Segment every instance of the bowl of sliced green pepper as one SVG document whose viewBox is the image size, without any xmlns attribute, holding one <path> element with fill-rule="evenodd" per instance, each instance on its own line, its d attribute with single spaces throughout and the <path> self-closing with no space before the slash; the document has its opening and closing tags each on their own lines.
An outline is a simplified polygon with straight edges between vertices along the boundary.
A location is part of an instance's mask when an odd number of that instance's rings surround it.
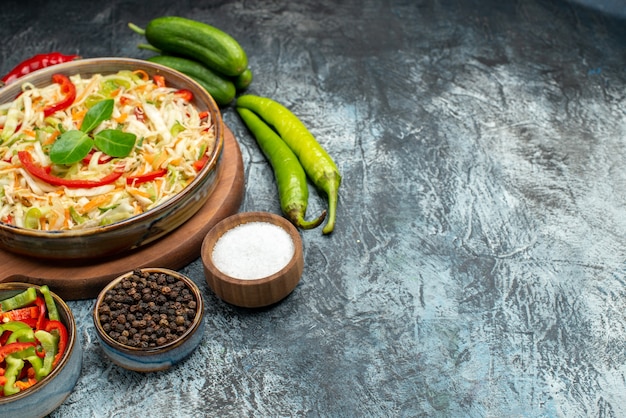
<svg viewBox="0 0 626 418">
<path fill-rule="evenodd" d="M 68 305 L 46 285 L 38 286 L 25 283 L 2 283 L 0 287 L 0 374 L 0 416 L 39 417 L 47 415 L 59 407 L 71 393 L 80 375 L 82 364 L 82 348 L 78 341 L 74 317 Z"/>
</svg>

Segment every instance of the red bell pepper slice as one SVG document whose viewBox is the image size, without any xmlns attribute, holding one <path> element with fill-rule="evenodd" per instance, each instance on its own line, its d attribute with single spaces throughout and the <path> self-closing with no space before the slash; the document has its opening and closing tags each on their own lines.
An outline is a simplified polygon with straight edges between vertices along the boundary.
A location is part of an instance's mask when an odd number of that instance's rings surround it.
<svg viewBox="0 0 626 418">
<path fill-rule="evenodd" d="M 36 347 L 36 342 L 14 342 L 0 347 L 0 363 L 9 355 L 26 349 L 30 347 Z"/>
<path fill-rule="evenodd" d="M 12 331 L 4 331 L 0 336 L 0 347 L 4 346 L 10 335 L 11 335 Z"/>
<path fill-rule="evenodd" d="M 188 102 L 191 102 L 193 99 L 193 94 L 190 90 L 184 89 L 179 89 L 173 94 L 178 97 L 179 97 Z"/>
<path fill-rule="evenodd" d="M 36 329 L 43 329 L 44 325 L 45 325 L 45 321 L 47 321 L 47 309 L 45 301 L 43 297 L 39 296 L 36 297 L 35 303 L 38 309 L 38 317 L 35 326 Z"/>
<path fill-rule="evenodd" d="M 160 75 L 155 75 L 154 74 L 153 79 L 155 83 L 158 87 L 164 87 L 166 86 L 164 77 Z"/>
<path fill-rule="evenodd" d="M 0 322 L 5 323 L 11 321 L 21 321 L 27 319 L 37 319 L 39 316 L 39 308 L 36 306 L 29 306 L 4 312 L 0 312 Z"/>
<path fill-rule="evenodd" d="M 63 355 L 67 346 L 68 338 L 68 334 L 67 330 L 65 326 L 62 322 L 55 320 L 48 320 L 45 326 L 45 331 L 49 332 L 56 331 L 58 334 L 59 338 L 57 354 L 56 355 L 53 362 L 53 366 L 57 366 L 56 365 Z"/>
<path fill-rule="evenodd" d="M 97 164 L 103 164 L 108 162 L 112 160 L 114 158 L 111 156 L 103 153 L 99 156 Z M 91 161 L 95 153 L 95 150 L 91 150 L 82 160 L 84 164 L 89 164 Z"/>
<path fill-rule="evenodd" d="M 204 166 L 205 166 L 209 159 L 209 158 L 208 154 L 204 154 L 203 157 L 193 163 L 193 166 L 197 172 L 201 171 Z"/>
<path fill-rule="evenodd" d="M 54 104 L 48 106 L 43 110 L 44 114 L 44 117 L 47 117 L 58 111 L 63 110 L 69 107 L 74 101 L 76 97 L 76 89 L 74 85 L 68 77 L 62 74 L 55 74 L 51 77 L 53 82 L 60 85 L 61 92 L 64 96 L 61 100 Z"/>
<path fill-rule="evenodd" d="M 40 322 L 39 318 L 26 318 L 19 321 L 31 327 L 34 330 L 38 329 L 38 325 Z M 41 321 L 42 326 L 45 326 L 45 323 L 48 319 L 44 317 L 43 321 Z"/>
<path fill-rule="evenodd" d="M 32 156 L 28 151 L 19 151 L 18 154 L 19 159 L 25 169 L 32 175 L 49 184 L 57 186 L 63 186 L 71 188 L 90 188 L 97 187 L 115 182 L 123 173 L 119 170 L 114 171 L 110 174 L 98 180 L 92 180 L 66 179 L 50 174 L 50 167 L 43 167 L 37 164 L 33 161 Z"/>
<path fill-rule="evenodd" d="M 167 169 L 161 169 L 157 170 L 142 175 L 136 176 L 131 176 L 127 177 L 126 181 L 128 185 L 138 185 L 155 179 L 167 175 Z"/>
</svg>

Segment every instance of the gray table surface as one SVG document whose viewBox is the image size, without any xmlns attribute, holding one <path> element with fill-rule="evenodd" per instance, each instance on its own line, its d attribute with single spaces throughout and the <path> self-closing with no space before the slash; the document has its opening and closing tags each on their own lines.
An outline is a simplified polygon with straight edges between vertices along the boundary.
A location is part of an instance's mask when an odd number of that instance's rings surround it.
<svg viewBox="0 0 626 418">
<path fill-rule="evenodd" d="M 135 46 L 141 39 L 126 26 L 130 20 L 140 26 L 161 15 L 178 15 L 197 19 L 229 31 L 246 49 L 256 79 L 248 92 L 273 98 L 287 105 L 303 120 L 336 161 L 343 175 L 336 231 L 324 237 L 319 229 L 302 232 L 306 268 L 297 289 L 279 305 L 256 311 L 235 308 L 217 299 L 206 285 L 199 260 L 181 270 L 201 286 L 207 302 L 207 331 L 201 346 L 183 363 L 163 373 L 139 374 L 114 366 L 100 353 L 91 319 L 92 300 L 72 301 L 85 354 L 82 373 L 73 393 L 52 417 L 353 417 L 583 417 L 626 417 L 626 41 L 626 22 L 609 14 L 557 0 L 376 0 L 146 1 L 116 0 L 95 2 L 4 0 L 0 9 L 0 73 L 33 54 L 55 50 L 91 57 L 105 56 L 148 57 L 150 53 Z M 241 211 L 281 212 L 270 167 L 231 107 L 223 115 L 237 138 L 243 154 L 246 185 Z M 309 214 L 325 208 L 324 196 L 312 190 Z"/>
</svg>

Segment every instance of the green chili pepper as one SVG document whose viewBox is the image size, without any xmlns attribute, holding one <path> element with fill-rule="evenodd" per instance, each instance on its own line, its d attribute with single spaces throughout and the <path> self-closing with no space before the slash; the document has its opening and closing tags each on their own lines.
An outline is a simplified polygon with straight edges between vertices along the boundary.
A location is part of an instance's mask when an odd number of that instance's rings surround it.
<svg viewBox="0 0 626 418">
<path fill-rule="evenodd" d="M 287 144 L 298 158 L 305 172 L 316 186 L 327 194 L 329 201 L 328 220 L 323 229 L 324 234 L 331 233 L 334 228 L 339 187 L 341 182 L 341 176 L 337 167 L 333 160 L 306 127 L 291 111 L 281 104 L 269 98 L 251 95 L 242 95 L 237 100 L 236 104 L 237 108 L 245 108 L 251 110 L 267 123 L 275 129 L 280 136 Z"/>
<path fill-rule="evenodd" d="M 290 220 L 295 225 L 304 229 L 316 228 L 324 219 L 326 214 L 325 210 L 318 218 L 311 221 L 304 220 L 307 207 L 308 191 L 306 180 L 306 175 L 296 156 L 282 139 L 252 111 L 244 108 L 236 108 L 239 114 L 256 139 L 259 146 L 273 168 L 279 194 L 282 211 Z"/>
<path fill-rule="evenodd" d="M 27 306 L 34 303 L 36 299 L 37 295 L 36 289 L 33 287 L 31 287 L 26 290 L 11 297 L 0 301 L 0 310 L 5 312 L 11 310 Z"/>
</svg>

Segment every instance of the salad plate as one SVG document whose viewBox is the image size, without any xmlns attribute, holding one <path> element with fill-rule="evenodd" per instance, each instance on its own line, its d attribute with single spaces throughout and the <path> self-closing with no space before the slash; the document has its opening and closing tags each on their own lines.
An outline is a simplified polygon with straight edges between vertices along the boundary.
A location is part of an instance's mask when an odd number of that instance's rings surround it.
<svg viewBox="0 0 626 418">
<path fill-rule="evenodd" d="M 0 115 L 5 121 L 0 148 L 0 171 L 11 172 L 12 177 L 0 178 L 4 192 L 0 197 L 0 249 L 24 256 L 49 260 L 85 260 L 111 257 L 149 245 L 177 229 L 201 209 L 215 189 L 219 180 L 217 175 L 224 143 L 224 126 L 219 108 L 209 93 L 190 78 L 174 70 L 149 61 L 127 58 L 91 58 L 60 64 L 39 70 L 0 89 Z M 70 107 L 45 111 L 40 119 L 27 117 L 36 111 L 36 101 L 46 99 L 46 88 L 57 83 L 64 94 L 64 87 L 60 79 L 75 85 L 75 97 Z M 154 96 L 141 102 L 138 93 L 130 94 L 140 89 L 163 92 L 163 103 L 182 101 L 168 98 L 186 93 L 183 110 L 171 110 L 177 115 L 157 114 Z M 129 155 L 106 146 L 106 142 L 121 143 L 120 131 L 134 136 Z M 86 142 L 93 141 L 88 162 L 83 156 L 77 163 L 73 152 Z M 94 178 L 68 179 L 71 175 L 103 171 Z M 115 106 L 108 117 L 102 117 L 102 102 Z M 110 157 L 102 166 L 109 165 L 108 171 L 100 167 L 101 156 Z M 124 111 L 133 100 L 138 101 L 134 111 Z M 198 137 L 210 131 L 212 139 L 198 141 Z M 82 124 L 70 121 L 81 111 Z M 100 184 L 113 175 L 119 175 L 113 183 Z M 44 125 L 27 129 L 34 120 Z M 11 132 L 8 128 L 12 117 L 16 118 Z M 168 155 L 160 165 L 153 160 Z M 57 125 L 56 139 L 49 139 Z M 85 127 L 90 116 L 94 126 Z M 173 192 L 178 181 L 184 186 Z M 169 149 L 157 148 L 165 142 Z M 65 140 L 65 149 L 57 144 Z M 111 197 L 101 195 L 105 193 L 116 193 Z M 153 150 L 148 161 L 147 149 Z M 11 213 L 12 206 L 20 206 Z"/>
</svg>

